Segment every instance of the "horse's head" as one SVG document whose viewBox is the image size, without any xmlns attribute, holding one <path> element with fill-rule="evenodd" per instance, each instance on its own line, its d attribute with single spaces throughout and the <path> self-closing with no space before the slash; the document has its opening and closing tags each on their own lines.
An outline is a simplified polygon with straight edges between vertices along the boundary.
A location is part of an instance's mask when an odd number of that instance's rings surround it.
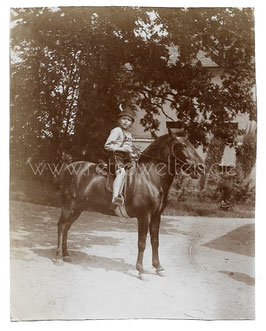
<svg viewBox="0 0 266 331">
<path fill-rule="evenodd" d="M 198 153 L 189 141 L 183 136 L 170 134 L 170 135 L 167 134 L 162 136 L 157 139 L 145 149 L 140 158 L 140 162 L 143 162 L 153 160 L 158 162 L 162 162 L 175 167 L 175 173 L 180 173 L 181 171 L 184 175 L 188 175 L 193 178 L 197 178 L 204 173 L 204 164 L 201 158 Z"/>
<path fill-rule="evenodd" d="M 171 162 L 174 162 L 176 164 L 175 168 L 185 175 L 188 175 L 195 179 L 200 177 L 204 172 L 205 167 L 202 159 L 191 143 L 183 136 L 172 136 L 172 142 L 170 154 Z"/>
</svg>

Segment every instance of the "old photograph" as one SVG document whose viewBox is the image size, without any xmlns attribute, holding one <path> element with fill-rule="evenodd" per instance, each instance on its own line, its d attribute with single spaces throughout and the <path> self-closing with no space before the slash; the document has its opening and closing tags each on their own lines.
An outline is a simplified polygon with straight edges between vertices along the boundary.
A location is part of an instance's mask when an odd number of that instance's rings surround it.
<svg viewBox="0 0 266 331">
<path fill-rule="evenodd" d="M 24 7 L 10 9 L 10 274 L 11 290 L 10 315 L 12 321 L 142 319 L 209 320 L 253 320 L 255 316 L 255 212 L 257 137 L 257 110 L 255 64 L 255 28 L 254 9 L 247 7 L 196 7 L 63 6 L 59 7 Z"/>
</svg>

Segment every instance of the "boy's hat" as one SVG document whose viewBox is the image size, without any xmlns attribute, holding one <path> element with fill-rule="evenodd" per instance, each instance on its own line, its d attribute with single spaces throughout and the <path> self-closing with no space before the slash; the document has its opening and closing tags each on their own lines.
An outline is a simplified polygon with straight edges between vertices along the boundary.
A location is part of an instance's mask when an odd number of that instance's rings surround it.
<svg viewBox="0 0 266 331">
<path fill-rule="evenodd" d="M 135 119 L 135 115 L 133 111 L 130 111 L 132 110 L 128 107 L 127 107 L 123 110 L 120 109 L 122 109 L 122 107 L 119 107 L 119 108 L 121 111 L 118 115 L 118 118 L 125 116 L 129 116 L 127 117 L 131 118 L 131 119 L 133 123 Z"/>
</svg>

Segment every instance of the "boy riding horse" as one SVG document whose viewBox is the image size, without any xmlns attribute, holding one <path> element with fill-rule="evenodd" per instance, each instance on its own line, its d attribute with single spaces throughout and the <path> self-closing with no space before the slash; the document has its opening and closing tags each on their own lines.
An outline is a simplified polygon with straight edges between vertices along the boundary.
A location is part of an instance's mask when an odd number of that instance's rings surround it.
<svg viewBox="0 0 266 331">
<path fill-rule="evenodd" d="M 132 125 L 134 121 L 134 114 L 128 107 L 126 109 L 120 112 L 118 116 L 118 126 L 111 130 L 110 134 L 104 146 L 105 150 L 109 151 L 109 156 L 110 164 L 115 164 L 115 171 L 116 177 L 113 184 L 113 196 L 112 200 L 111 209 L 115 209 L 116 205 L 124 205 L 124 199 L 122 193 L 123 187 L 126 173 L 125 168 L 131 164 L 132 160 L 132 156 L 134 156 L 132 149 L 132 136 L 129 130 Z"/>
</svg>

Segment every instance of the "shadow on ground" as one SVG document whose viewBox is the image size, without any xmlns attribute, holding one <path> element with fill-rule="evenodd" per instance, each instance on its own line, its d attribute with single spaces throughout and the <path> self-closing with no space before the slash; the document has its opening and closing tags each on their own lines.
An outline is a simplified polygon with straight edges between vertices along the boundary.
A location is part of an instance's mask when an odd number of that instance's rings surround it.
<svg viewBox="0 0 266 331">
<path fill-rule="evenodd" d="M 231 231 L 224 235 L 204 244 L 203 246 L 224 251 L 228 251 L 233 253 L 240 254 L 253 257 L 255 256 L 255 224 L 246 224 Z"/>
<path fill-rule="evenodd" d="M 80 266 L 87 269 L 97 268 L 104 269 L 108 271 L 128 272 L 129 271 L 135 270 L 135 266 L 127 263 L 125 263 L 123 259 L 102 257 L 102 256 L 88 254 L 80 251 L 70 250 L 69 254 L 71 258 L 71 262 L 63 262 L 67 263 Z M 32 249 L 33 252 L 41 257 L 48 258 L 49 260 L 53 260 L 55 256 L 55 249 L 43 249 L 39 248 L 37 249 Z"/>
<path fill-rule="evenodd" d="M 238 281 L 243 282 L 248 285 L 253 286 L 255 285 L 255 279 L 246 274 L 237 272 L 221 271 L 219 271 L 220 273 L 228 275 L 231 278 Z"/>
</svg>

